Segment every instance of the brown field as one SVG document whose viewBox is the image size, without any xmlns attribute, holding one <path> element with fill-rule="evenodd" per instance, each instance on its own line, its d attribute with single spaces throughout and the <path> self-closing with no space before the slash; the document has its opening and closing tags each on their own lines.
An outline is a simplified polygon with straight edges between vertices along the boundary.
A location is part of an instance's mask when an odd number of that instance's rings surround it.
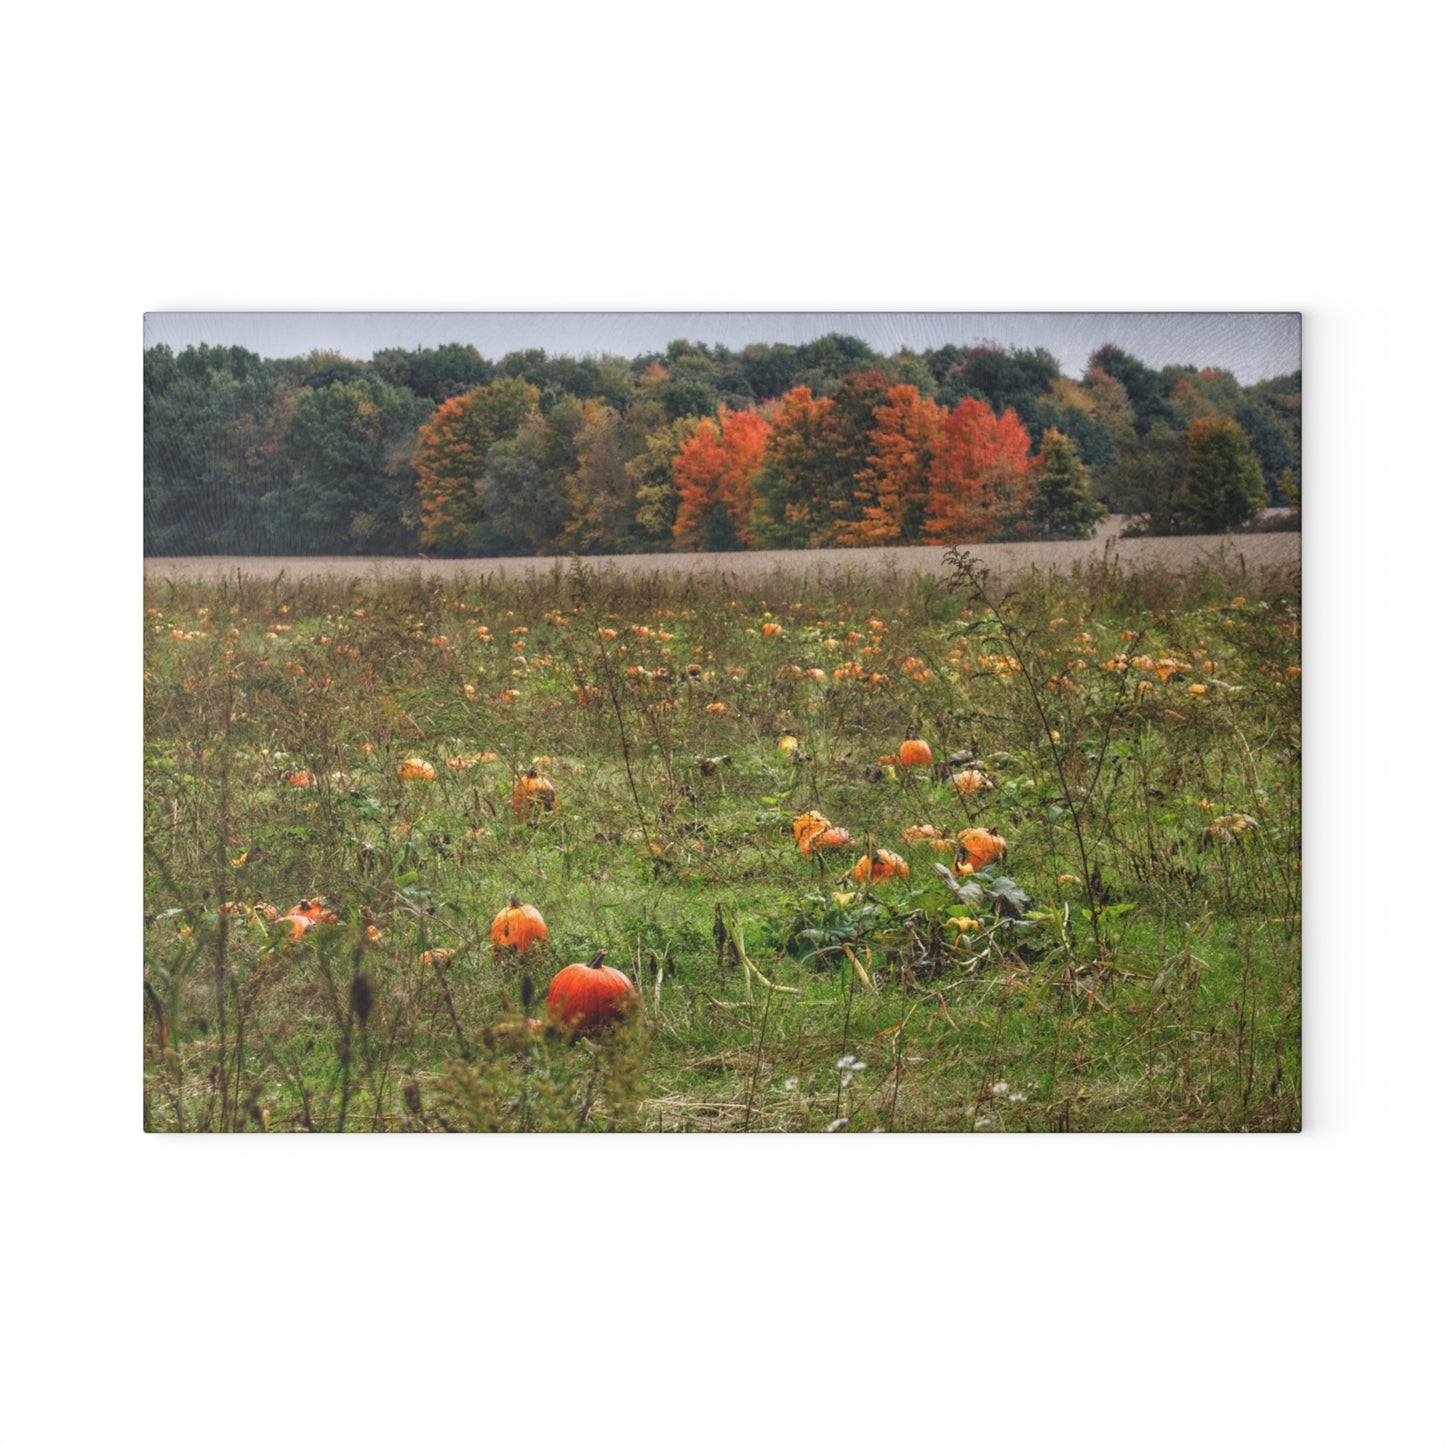
<svg viewBox="0 0 1445 1445">
<path fill-rule="evenodd" d="M 1251 535 L 1123 539 L 1099 529 L 1102 535 L 1086 541 L 978 544 L 968 549 L 1001 576 L 1034 570 L 1069 570 L 1106 554 L 1128 569 L 1156 566 L 1179 570 L 1204 559 L 1231 561 L 1250 570 L 1300 565 L 1301 533 L 1288 532 Z M 519 577 L 567 567 L 566 557 L 519 558 L 427 559 L 412 557 L 210 557 L 146 557 L 144 565 L 146 580 L 198 581 L 236 576 L 366 580 L 478 578 L 484 576 Z M 636 575 L 657 571 L 720 574 L 746 579 L 784 572 L 794 576 L 856 568 L 904 573 L 939 572 L 943 565 L 943 547 L 919 547 L 687 554 L 652 554 L 585 558 L 589 567 Z"/>
</svg>

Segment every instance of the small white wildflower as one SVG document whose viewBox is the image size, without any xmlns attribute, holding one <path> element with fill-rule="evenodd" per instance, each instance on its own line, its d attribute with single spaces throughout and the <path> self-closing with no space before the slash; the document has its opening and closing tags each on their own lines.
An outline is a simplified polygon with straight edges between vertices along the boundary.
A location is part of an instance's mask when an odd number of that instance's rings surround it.
<svg viewBox="0 0 1445 1445">
<path fill-rule="evenodd" d="M 1009 1102 L 1014 1103 L 1021 1103 L 1026 1102 L 1026 1096 L 1020 1093 L 1013 1093 L 1009 1095 Z"/>
<path fill-rule="evenodd" d="M 865 1061 L 857 1060 L 851 1064 L 852 1071 L 856 1072 L 866 1069 L 867 1065 Z"/>
<path fill-rule="evenodd" d="M 988 1116 L 980 1116 L 975 1121 L 975 1128 L 985 1128 L 990 1126 L 992 1121 Z"/>
<path fill-rule="evenodd" d="M 797 1089 L 799 1081 L 795 1076 L 784 1080 L 781 1087 L 786 1091 L 792 1091 Z"/>
<path fill-rule="evenodd" d="M 851 1070 L 855 1062 L 855 1056 L 849 1054 L 839 1059 L 835 1066 L 839 1070 Z"/>
<path fill-rule="evenodd" d="M 826 1127 L 825 1132 L 832 1133 L 846 1127 L 849 1119 L 845 1116 L 832 1120 Z"/>
<path fill-rule="evenodd" d="M 996 1097 L 1000 1097 L 1008 1094 L 1010 1087 L 1006 1081 L 999 1081 L 992 1086 L 992 1094 Z"/>
</svg>

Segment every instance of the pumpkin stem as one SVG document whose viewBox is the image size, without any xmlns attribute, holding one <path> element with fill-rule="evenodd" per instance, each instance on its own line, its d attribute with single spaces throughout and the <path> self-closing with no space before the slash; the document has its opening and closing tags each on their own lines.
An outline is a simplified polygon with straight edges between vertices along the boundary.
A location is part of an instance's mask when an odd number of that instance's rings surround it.
<svg viewBox="0 0 1445 1445">
<path fill-rule="evenodd" d="M 599 950 L 586 966 L 591 969 L 600 969 L 607 952 L 605 948 Z"/>
<path fill-rule="evenodd" d="M 515 910 L 521 907 L 520 901 L 516 893 L 512 892 L 510 896 L 509 905 L 510 909 Z"/>
</svg>

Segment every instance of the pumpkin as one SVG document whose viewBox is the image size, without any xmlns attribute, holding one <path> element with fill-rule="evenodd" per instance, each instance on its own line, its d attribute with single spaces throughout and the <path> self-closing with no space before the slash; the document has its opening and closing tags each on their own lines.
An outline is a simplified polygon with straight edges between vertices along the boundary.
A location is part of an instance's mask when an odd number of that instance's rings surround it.
<svg viewBox="0 0 1445 1445">
<path fill-rule="evenodd" d="M 929 745 L 911 732 L 906 735 L 898 753 L 898 763 L 904 767 L 927 766 L 932 763 L 932 754 Z"/>
<path fill-rule="evenodd" d="M 965 864 L 973 872 L 1003 859 L 1006 852 L 1006 842 L 994 828 L 980 829 L 966 829 L 958 835 L 959 846 L 954 871 L 958 873 Z"/>
<path fill-rule="evenodd" d="M 284 928 L 294 937 L 301 937 L 319 924 L 337 922 L 337 916 L 328 906 L 324 897 L 306 900 L 281 915 L 278 925 Z"/>
<path fill-rule="evenodd" d="M 337 916 L 329 907 L 324 897 L 317 897 L 298 904 L 284 914 L 282 918 L 300 918 L 306 920 L 308 925 L 337 922 Z"/>
<path fill-rule="evenodd" d="M 986 789 L 992 789 L 994 785 L 984 774 L 976 769 L 967 769 L 952 776 L 950 782 L 955 791 L 963 795 L 971 795 Z"/>
<path fill-rule="evenodd" d="M 555 811 L 556 797 L 554 785 L 534 768 L 529 769 L 514 785 L 512 801 L 514 816 L 519 820 Z"/>
<path fill-rule="evenodd" d="M 909 865 L 902 857 L 887 850 L 877 849 L 870 855 L 864 855 L 855 866 L 851 875 L 858 883 L 879 882 L 895 877 L 907 878 L 909 874 Z"/>
<path fill-rule="evenodd" d="M 905 843 L 920 843 L 927 842 L 931 844 L 946 838 L 942 830 L 934 825 L 919 821 L 903 829 L 902 838 Z"/>
<path fill-rule="evenodd" d="M 606 950 L 601 950 L 586 964 L 573 964 L 562 969 L 553 979 L 548 989 L 547 1008 L 559 1027 L 570 1028 L 580 1035 L 596 1035 L 623 1016 L 636 997 L 636 992 L 626 974 L 603 964 Z"/>
<path fill-rule="evenodd" d="M 794 837 L 802 851 L 807 852 L 807 840 L 814 834 L 828 829 L 831 825 L 828 819 L 819 812 L 810 811 L 796 817 L 792 825 Z"/>
<path fill-rule="evenodd" d="M 483 1036 L 486 1043 L 495 1048 L 507 1048 L 517 1051 L 524 1050 L 530 1040 L 540 1037 L 547 1027 L 544 1020 L 521 1016 L 506 1016 L 485 1031 Z"/>
<path fill-rule="evenodd" d="M 834 849 L 847 846 L 852 842 L 851 836 L 846 829 L 838 826 L 828 826 L 805 835 L 800 841 L 800 851 L 806 855 L 822 850 Z"/>
<path fill-rule="evenodd" d="M 397 768 L 398 777 L 403 780 L 410 780 L 431 782 L 435 779 L 435 769 L 431 764 L 419 758 L 412 757 L 404 760 Z"/>
<path fill-rule="evenodd" d="M 496 915 L 491 926 L 491 940 L 495 951 L 522 954 L 534 945 L 544 944 L 548 937 L 548 929 L 539 911 L 531 904 L 522 905 L 515 893 L 510 896 L 509 905 Z"/>
<path fill-rule="evenodd" d="M 1205 831 L 1204 838 L 1205 843 L 1224 843 L 1241 842 L 1248 833 L 1258 828 L 1258 823 L 1251 816 L 1242 814 L 1217 816 Z"/>
</svg>

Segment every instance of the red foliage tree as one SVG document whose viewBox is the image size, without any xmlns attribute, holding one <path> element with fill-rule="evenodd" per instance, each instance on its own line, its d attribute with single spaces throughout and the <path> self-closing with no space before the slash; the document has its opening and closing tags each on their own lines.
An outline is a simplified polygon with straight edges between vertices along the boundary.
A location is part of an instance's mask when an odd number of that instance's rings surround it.
<svg viewBox="0 0 1445 1445">
<path fill-rule="evenodd" d="M 768 423 L 754 411 L 732 411 L 722 407 L 716 421 L 706 418 L 683 444 L 672 462 L 678 493 L 678 509 L 673 528 L 674 546 L 678 551 L 731 550 L 756 544 L 751 518 L 757 502 L 756 482 L 769 432 Z"/>
<path fill-rule="evenodd" d="M 923 530 L 926 540 L 937 544 L 1013 539 L 1023 531 L 1032 503 L 1034 460 L 1029 459 L 1030 436 L 1011 407 L 998 418 L 985 402 L 966 397 L 946 416 L 929 470 L 929 493 Z"/>
</svg>

